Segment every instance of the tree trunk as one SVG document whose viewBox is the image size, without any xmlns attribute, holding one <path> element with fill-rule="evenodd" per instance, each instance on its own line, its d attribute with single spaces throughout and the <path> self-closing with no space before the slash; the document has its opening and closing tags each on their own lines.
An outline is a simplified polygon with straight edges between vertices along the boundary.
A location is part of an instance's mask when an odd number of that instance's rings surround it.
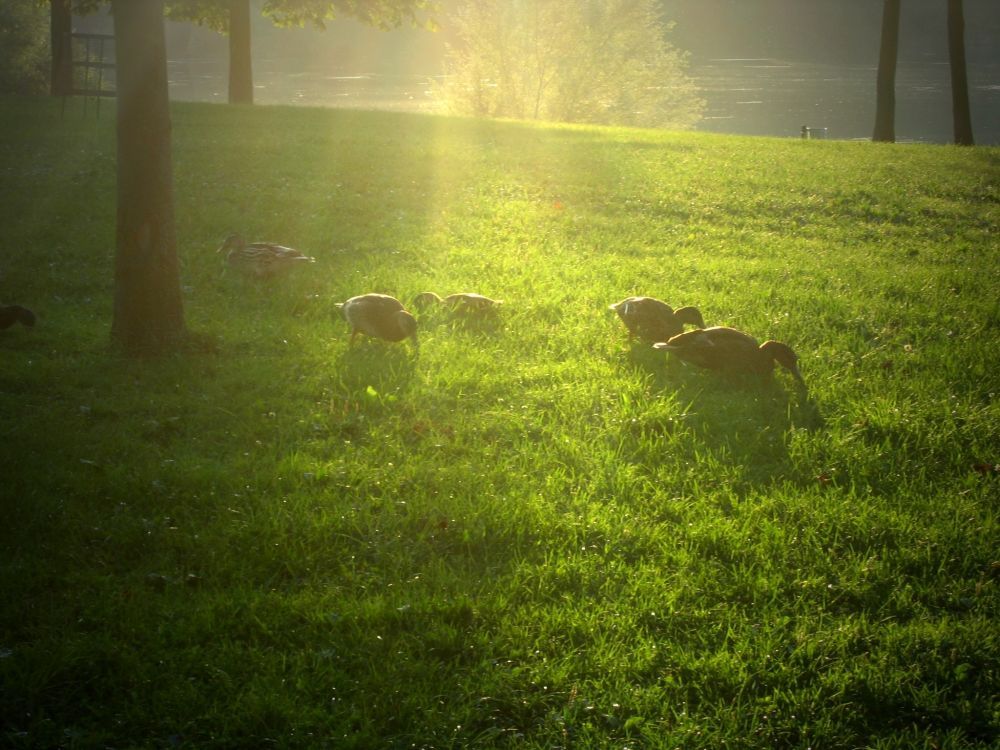
<svg viewBox="0 0 1000 750">
<path fill-rule="evenodd" d="M 969 99 L 964 38 L 964 17 L 962 0 L 948 0 L 948 31 L 952 97 L 952 105 L 955 143 L 959 145 L 974 145 Z"/>
<path fill-rule="evenodd" d="M 51 59 L 50 92 L 51 96 L 68 96 L 72 94 L 73 86 L 73 79 L 71 35 L 72 27 L 72 13 L 69 0 L 50 0 L 50 25 Z"/>
<path fill-rule="evenodd" d="M 873 137 L 873 141 L 895 142 L 894 126 L 895 108 L 895 80 L 898 46 L 900 7 L 900 0 L 884 0 L 880 50 L 877 78 L 877 91 L 876 116 Z"/>
<path fill-rule="evenodd" d="M 229 103 L 234 104 L 253 104 L 253 82 L 251 48 L 250 0 L 230 0 L 229 19 L 229 50 L 230 54 L 229 71 Z"/>
<path fill-rule="evenodd" d="M 117 220 L 114 315 L 111 336 L 129 354 L 158 354 L 178 344 L 185 335 L 173 211 L 171 137 L 162 0 L 111 0 L 114 15 L 117 71 Z"/>
</svg>

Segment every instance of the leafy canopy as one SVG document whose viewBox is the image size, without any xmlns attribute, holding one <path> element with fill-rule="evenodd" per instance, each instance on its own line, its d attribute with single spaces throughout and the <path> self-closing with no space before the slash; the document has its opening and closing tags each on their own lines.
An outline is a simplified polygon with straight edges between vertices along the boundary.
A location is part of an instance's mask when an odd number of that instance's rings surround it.
<svg viewBox="0 0 1000 750">
<path fill-rule="evenodd" d="M 459 42 L 451 46 L 447 57 L 448 76 L 442 93 L 452 109 L 459 113 L 481 116 L 658 127 L 689 128 L 699 121 L 704 105 L 686 71 L 686 56 L 665 40 L 672 25 L 664 22 L 655 0 L 464 0 L 450 20 Z"/>
<path fill-rule="evenodd" d="M 336 17 L 347 16 L 380 28 L 395 28 L 406 22 L 417 23 L 417 11 L 433 9 L 432 0 L 264 0 L 260 11 L 278 26 L 299 26 L 310 24 L 322 29 L 327 21 Z M 169 3 L 168 16 L 178 20 L 190 20 L 222 32 L 228 31 L 230 0 L 173 0 Z"/>
</svg>

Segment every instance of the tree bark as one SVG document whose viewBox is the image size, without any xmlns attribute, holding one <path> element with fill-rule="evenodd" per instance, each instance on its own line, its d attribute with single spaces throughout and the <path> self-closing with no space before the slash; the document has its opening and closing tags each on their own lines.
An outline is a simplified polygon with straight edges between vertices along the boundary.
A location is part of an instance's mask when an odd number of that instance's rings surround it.
<svg viewBox="0 0 1000 750">
<path fill-rule="evenodd" d="M 959 145 L 974 145 L 969 98 L 964 37 L 964 16 L 962 0 L 948 0 L 948 31 L 952 97 L 952 106 L 955 143 Z"/>
<path fill-rule="evenodd" d="M 117 75 L 117 216 L 114 315 L 111 336 L 129 354 L 158 354 L 179 344 L 185 333 L 180 286 L 173 210 L 171 136 L 163 13 L 163 0 L 112 0 L 115 28 Z"/>
<path fill-rule="evenodd" d="M 876 114 L 873 141 L 895 142 L 894 122 L 895 114 L 895 80 L 898 51 L 898 44 L 900 9 L 900 0 L 884 0 L 880 50 L 877 78 L 876 105 Z"/>
<path fill-rule="evenodd" d="M 250 0 L 230 0 L 229 17 L 229 50 L 230 54 L 229 71 L 229 103 L 234 104 L 253 104 L 253 82 L 251 48 L 251 33 Z"/>
<path fill-rule="evenodd" d="M 50 0 L 50 27 L 51 59 L 50 92 L 51 96 L 68 96 L 72 94 L 73 86 L 72 47 L 71 33 L 72 29 L 72 15 L 70 0 Z"/>
</svg>

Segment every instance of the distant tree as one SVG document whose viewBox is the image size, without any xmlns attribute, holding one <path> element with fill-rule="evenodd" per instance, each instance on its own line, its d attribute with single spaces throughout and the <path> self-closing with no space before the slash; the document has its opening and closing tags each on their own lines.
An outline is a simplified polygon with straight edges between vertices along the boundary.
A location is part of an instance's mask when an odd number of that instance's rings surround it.
<svg viewBox="0 0 1000 750">
<path fill-rule="evenodd" d="M 700 118 L 704 105 L 686 71 L 686 56 L 668 43 L 665 37 L 673 25 L 665 23 L 655 0 L 529 0 L 523 3 L 506 0 L 466 0 L 451 19 L 459 42 L 448 49 L 447 63 L 448 78 L 441 93 L 455 112 L 482 116 L 682 128 L 691 127 Z"/>
<path fill-rule="evenodd" d="M 72 15 L 71 0 L 50 0 L 50 33 L 51 55 L 50 92 L 53 96 L 67 96 L 72 93 L 73 85 L 72 50 L 71 36 L 72 24 Z"/>
<path fill-rule="evenodd" d="M 879 61 L 877 74 L 876 113 L 873 141 L 895 142 L 894 120 L 895 116 L 895 81 L 898 47 L 900 8 L 900 0 L 884 0 Z"/>
<path fill-rule="evenodd" d="M 4 0 L 0 6 L 0 92 L 20 94 L 36 94 L 45 91 L 47 79 L 48 50 L 46 40 L 47 28 L 45 9 L 39 6 L 37 0 Z"/>
<path fill-rule="evenodd" d="M 253 104 L 252 56 L 251 43 L 251 13 L 249 0 L 229 0 L 229 58 L 228 81 L 228 99 L 231 104 Z"/>
<path fill-rule="evenodd" d="M 179 20 L 189 20 L 229 35 L 230 60 L 229 69 L 229 103 L 253 104 L 253 84 L 251 42 L 251 26 L 252 12 L 250 0 L 172 0 L 168 6 L 168 15 Z M 261 12 L 279 26 L 311 24 L 322 29 L 326 21 L 338 16 L 348 16 L 381 28 L 392 28 L 408 20 L 415 21 L 418 10 L 430 7 L 431 0 L 262 0 Z"/>
<path fill-rule="evenodd" d="M 963 0 L 948 0 L 948 31 L 952 97 L 952 106 L 955 143 L 961 145 L 974 145 L 968 88 L 964 35 L 964 21 Z"/>
<path fill-rule="evenodd" d="M 112 337 L 128 354 L 156 354 L 177 346 L 185 335 L 174 222 L 171 135 L 168 94 L 163 0 L 111 0 L 114 16 L 117 75 L 117 217 L 115 271 L 115 290 Z"/>
</svg>

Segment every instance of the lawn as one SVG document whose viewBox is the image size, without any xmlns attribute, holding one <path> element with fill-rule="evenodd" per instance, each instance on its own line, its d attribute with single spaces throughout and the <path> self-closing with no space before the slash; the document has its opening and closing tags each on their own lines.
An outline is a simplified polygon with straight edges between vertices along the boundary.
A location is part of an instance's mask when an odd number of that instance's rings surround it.
<svg viewBox="0 0 1000 750">
<path fill-rule="evenodd" d="M 992 748 L 1000 739 L 1000 149 L 787 140 L 484 121 L 362 111 L 176 104 L 173 113 L 176 220 L 187 326 L 215 344 L 155 360 L 128 360 L 109 346 L 116 219 L 114 115 L 75 103 L 0 99 L 1 301 L 33 308 L 38 325 L 0 330 L 0 745 L 18 748 L 314 748 Z M 634 293 L 699 307 L 708 325 L 727 324 L 794 347 L 808 392 L 779 371 L 771 382 L 735 380 L 692 368 L 629 338 L 607 305 Z M 476 291 L 505 301 L 497 317 L 466 321 L 439 310 L 418 314 L 420 347 L 367 340 L 351 345 L 334 303 L 373 290 L 410 300 L 420 292 Z M 317 262 L 271 282 L 238 276 L 214 250 L 231 231 L 300 248 Z"/>
</svg>

